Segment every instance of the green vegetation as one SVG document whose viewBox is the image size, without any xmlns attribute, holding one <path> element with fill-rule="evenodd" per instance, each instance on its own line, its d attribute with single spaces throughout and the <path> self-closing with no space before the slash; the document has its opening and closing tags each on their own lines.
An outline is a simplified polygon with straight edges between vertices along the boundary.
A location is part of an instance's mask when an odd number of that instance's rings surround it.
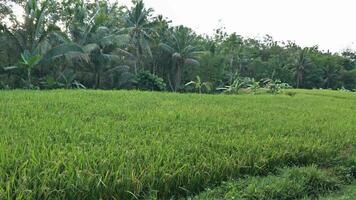
<svg viewBox="0 0 356 200">
<path fill-rule="evenodd" d="M 164 16 L 155 14 L 153 8 L 147 8 L 142 0 L 132 0 L 132 7 L 120 6 L 116 1 L 96 0 L 2 0 L 0 6 L 0 199 L 218 199 L 315 199 L 319 197 L 329 199 L 351 199 L 355 196 L 356 158 L 356 94 L 356 52 L 350 49 L 340 53 L 332 53 L 315 47 L 302 47 L 292 42 L 276 41 L 268 34 L 262 39 L 254 39 L 226 32 L 224 27 L 218 27 L 211 36 L 199 35 L 186 26 L 175 26 Z"/>
<path fill-rule="evenodd" d="M 341 182 L 330 174 L 317 169 L 313 165 L 312 167 L 292 168 L 282 169 L 279 176 L 272 175 L 264 177 L 257 177 L 247 178 L 237 181 L 224 184 L 224 186 L 202 194 L 194 199 L 261 199 L 270 200 L 275 199 L 275 200 L 298 199 L 309 197 L 315 198 L 322 194 L 339 189 Z"/>
<path fill-rule="evenodd" d="M 347 187 L 344 190 L 337 194 L 326 197 L 319 198 L 322 200 L 351 200 L 355 199 L 356 195 L 356 183 L 353 183 L 353 184 Z"/>
<path fill-rule="evenodd" d="M 356 97 L 354 93 L 339 91 L 311 90 L 288 90 L 276 95 L 267 94 L 243 95 L 210 95 L 123 91 L 64 90 L 44 91 L 16 91 L 0 91 L 0 199 L 143 199 L 148 198 L 173 199 L 190 197 L 199 199 L 229 197 L 252 199 L 280 199 L 313 198 L 343 189 L 354 180 L 356 172 L 355 135 L 356 130 L 355 121 Z"/>
<path fill-rule="evenodd" d="M 0 89 L 28 88 L 33 89 L 81 88 L 100 89 L 146 89 L 180 92 L 191 92 L 194 86 L 195 92 L 210 93 L 226 91 L 226 93 L 237 93 L 241 82 L 237 81 L 248 77 L 257 81 L 266 80 L 278 80 L 296 88 L 338 89 L 342 88 L 352 91 L 356 89 L 356 53 L 352 48 L 338 54 L 320 50 L 317 46 L 309 47 L 302 47 L 292 42 L 276 41 L 270 36 L 266 35 L 263 39 L 255 39 L 241 36 L 236 33 L 226 33 L 225 27 L 217 27 L 214 34 L 207 36 L 198 34 L 188 27 L 182 26 L 173 26 L 170 20 L 161 15 L 155 14 L 153 8 L 147 8 L 142 0 L 133 0 L 133 7 L 123 7 L 114 1 L 98 0 L 94 1 L 84 0 L 5 0 L 0 6 Z M 147 79 L 155 80 L 155 86 L 146 82 L 137 83 L 137 79 L 142 79 L 142 72 Z M 192 80 L 196 84 L 186 87 Z M 209 88 L 203 86 L 204 82 L 209 83 Z"/>
</svg>

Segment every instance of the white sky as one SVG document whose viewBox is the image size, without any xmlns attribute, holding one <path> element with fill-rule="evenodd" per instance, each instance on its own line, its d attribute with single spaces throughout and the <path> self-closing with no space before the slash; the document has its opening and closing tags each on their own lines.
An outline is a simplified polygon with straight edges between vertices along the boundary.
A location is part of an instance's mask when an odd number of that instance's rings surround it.
<svg viewBox="0 0 356 200">
<path fill-rule="evenodd" d="M 320 48 L 325 50 L 329 49 L 334 52 L 349 48 L 356 49 L 356 0 L 144 0 L 147 7 L 151 7 L 155 10 L 155 14 L 162 14 L 172 20 L 174 25 L 178 25 L 182 24 L 190 27 L 199 33 L 211 34 L 213 30 L 222 25 L 225 26 L 228 32 L 235 32 L 243 36 L 256 37 L 261 37 L 267 34 L 271 35 L 276 40 L 291 40 L 303 46 L 308 46 L 319 45 Z M 130 0 L 119 0 L 122 4 L 129 5 Z"/>
</svg>

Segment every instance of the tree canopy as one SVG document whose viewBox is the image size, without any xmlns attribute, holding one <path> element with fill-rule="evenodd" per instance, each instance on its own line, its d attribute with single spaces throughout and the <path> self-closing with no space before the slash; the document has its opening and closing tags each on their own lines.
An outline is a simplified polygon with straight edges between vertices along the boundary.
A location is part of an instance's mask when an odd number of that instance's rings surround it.
<svg viewBox="0 0 356 200">
<path fill-rule="evenodd" d="M 157 15 L 140 0 L 133 1 L 133 7 L 125 7 L 107 1 L 65 0 L 60 1 L 48 0 L 6 0 L 0 7 L 0 88 L 30 88 L 45 89 L 68 88 L 119 89 L 143 89 L 138 86 L 147 84 L 143 77 L 149 77 L 149 80 L 163 80 L 159 87 L 153 87 L 173 91 L 188 91 L 186 83 L 194 81 L 199 77 L 199 83 L 208 83 L 212 91 L 236 82 L 236 77 L 247 77 L 257 80 L 265 79 L 278 80 L 297 88 L 326 88 L 330 89 L 345 88 L 351 90 L 356 89 L 356 53 L 352 50 L 336 53 L 321 50 L 317 47 L 302 47 L 290 41 L 275 41 L 272 37 L 267 35 L 261 40 L 243 37 L 235 33 L 229 34 L 219 27 L 212 36 L 199 35 L 187 26 L 173 26 L 169 20 L 161 15 Z M 14 7 L 21 7 L 23 11 L 20 18 Z M 140 79 L 144 84 L 136 83 Z"/>
</svg>

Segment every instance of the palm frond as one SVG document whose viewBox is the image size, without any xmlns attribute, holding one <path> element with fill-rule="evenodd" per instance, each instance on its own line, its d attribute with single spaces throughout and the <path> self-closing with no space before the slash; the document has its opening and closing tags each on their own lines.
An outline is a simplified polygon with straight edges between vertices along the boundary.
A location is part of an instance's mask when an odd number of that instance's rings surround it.
<svg viewBox="0 0 356 200">
<path fill-rule="evenodd" d="M 199 61 L 196 60 L 191 58 L 189 58 L 185 60 L 185 64 L 190 65 L 200 65 Z"/>
<path fill-rule="evenodd" d="M 164 43 L 160 43 L 159 46 L 161 48 L 165 51 L 172 54 L 173 52 L 174 54 L 174 49 L 170 46 L 169 45 Z"/>
<path fill-rule="evenodd" d="M 59 57 L 69 54 L 74 53 L 77 55 L 82 54 L 86 53 L 85 52 L 81 47 L 76 44 L 63 44 L 59 46 L 54 48 L 47 52 L 44 56 L 44 60 L 47 61 L 52 60 Z"/>
<path fill-rule="evenodd" d="M 2 68 L 6 71 L 9 71 L 20 68 L 17 66 L 10 66 L 8 67 L 4 67 Z"/>
<path fill-rule="evenodd" d="M 94 43 L 89 43 L 91 44 L 88 44 L 84 46 L 82 47 L 84 48 L 82 48 L 84 52 L 89 53 L 90 53 L 98 49 L 100 49 L 100 46 L 98 44 Z"/>
<path fill-rule="evenodd" d="M 186 82 L 185 86 L 195 85 L 197 83 L 195 81 L 191 81 L 187 83 Z"/>
</svg>

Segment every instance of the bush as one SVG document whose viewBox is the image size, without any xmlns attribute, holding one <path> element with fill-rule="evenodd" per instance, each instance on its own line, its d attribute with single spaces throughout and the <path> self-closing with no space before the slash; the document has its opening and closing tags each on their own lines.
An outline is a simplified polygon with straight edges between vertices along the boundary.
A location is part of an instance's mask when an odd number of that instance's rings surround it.
<svg viewBox="0 0 356 200">
<path fill-rule="evenodd" d="M 157 76 L 146 71 L 143 71 L 138 74 L 135 79 L 135 84 L 136 88 L 140 90 L 155 91 L 165 91 L 166 89 L 166 84 L 165 84 L 163 79 Z"/>
<path fill-rule="evenodd" d="M 287 83 L 284 83 L 279 80 L 266 79 L 262 81 L 265 85 L 265 89 L 266 88 L 268 89 L 270 93 L 277 94 L 278 94 L 282 91 L 281 90 L 285 89 L 289 89 L 293 88 Z"/>
</svg>

